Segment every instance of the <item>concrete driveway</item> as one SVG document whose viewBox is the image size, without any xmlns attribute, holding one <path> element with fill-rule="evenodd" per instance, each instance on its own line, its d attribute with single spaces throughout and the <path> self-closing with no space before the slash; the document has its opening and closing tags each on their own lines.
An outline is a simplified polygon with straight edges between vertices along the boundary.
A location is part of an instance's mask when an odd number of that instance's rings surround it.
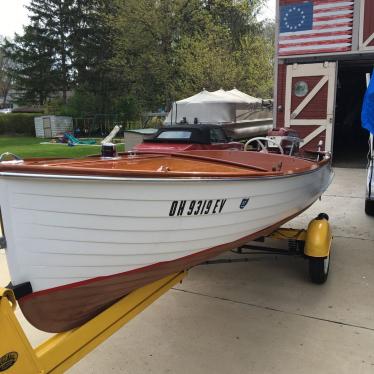
<svg viewBox="0 0 374 374">
<path fill-rule="evenodd" d="M 319 212 L 329 213 L 334 235 L 331 271 L 327 284 L 320 286 L 309 283 L 306 260 L 276 255 L 253 255 L 248 263 L 243 263 L 199 266 L 191 270 L 184 283 L 169 292 L 70 370 L 69 373 L 127 373 L 132 374 L 155 373 L 212 373 L 216 374 L 263 373 L 324 373 L 374 373 L 374 219 L 364 215 L 365 169 L 336 169 L 336 176 L 333 184 L 320 202 L 316 202 L 310 209 L 287 226 L 302 228 Z M 17 312 L 33 343 L 37 344 L 49 335 L 36 331 Z M 3 285 L 7 280 L 4 253 L 0 252 L 0 281 Z M 228 253 L 220 257 L 232 257 L 236 255 Z"/>
</svg>

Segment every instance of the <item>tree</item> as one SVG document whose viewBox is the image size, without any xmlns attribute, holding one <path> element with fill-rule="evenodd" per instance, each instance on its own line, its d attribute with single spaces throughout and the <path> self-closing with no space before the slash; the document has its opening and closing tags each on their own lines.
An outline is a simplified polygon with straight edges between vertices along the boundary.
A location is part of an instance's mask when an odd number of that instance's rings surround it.
<svg viewBox="0 0 374 374">
<path fill-rule="evenodd" d="M 14 66 L 14 64 L 12 60 L 6 56 L 4 52 L 1 47 L 0 48 L 0 95 L 3 99 L 1 106 L 5 106 L 9 92 L 11 88 L 13 82 L 12 69 Z M 0 35 L 0 46 L 3 44 L 3 39 Z"/>
<path fill-rule="evenodd" d="M 230 34 L 224 29 L 220 27 L 215 27 L 206 37 L 198 35 L 193 37 L 183 37 L 176 52 L 178 64 L 178 74 L 179 78 L 175 83 L 174 93 L 176 99 L 180 99 L 184 97 L 189 96 L 204 88 L 211 91 L 221 88 L 226 89 L 230 89 L 234 87 L 240 78 L 241 74 L 241 65 L 237 63 L 235 56 L 237 52 L 229 52 L 231 45 Z"/>
<path fill-rule="evenodd" d="M 45 43 L 53 48 L 53 52 L 55 79 L 54 85 L 62 91 L 63 102 L 66 103 L 67 97 L 67 91 L 69 90 L 72 78 L 71 51 L 71 46 L 69 42 L 69 38 L 71 33 L 72 21 L 74 18 L 74 0 L 31 0 L 30 5 L 26 7 L 30 13 L 29 16 L 31 24 L 35 32 L 35 38 L 41 38 L 45 39 Z"/>
<path fill-rule="evenodd" d="M 206 9 L 212 17 L 216 25 L 221 25 L 229 30 L 233 48 L 237 48 L 239 46 L 241 38 L 250 34 L 252 35 L 261 32 L 261 23 L 257 21 L 257 16 L 261 10 L 262 6 L 267 2 L 264 0 L 205 0 L 203 3 Z"/>
<path fill-rule="evenodd" d="M 264 35 L 264 25 L 256 20 L 256 16 L 264 2 L 263 0 L 242 1 L 236 0 L 177 0 L 172 2 L 165 0 L 117 0 L 118 11 L 111 24 L 115 35 L 115 48 L 114 65 L 122 74 L 122 81 L 128 93 L 139 100 L 143 108 L 156 109 L 172 101 L 195 93 L 203 88 L 212 89 L 238 87 L 254 95 L 259 94 L 267 96 L 271 94 L 272 60 L 269 56 L 273 50 L 273 45 Z"/>
<path fill-rule="evenodd" d="M 74 4 L 74 14 L 69 41 L 71 48 L 71 59 L 74 72 L 74 79 L 76 87 L 80 90 L 80 95 L 82 95 L 82 91 L 86 90 L 96 103 L 96 110 L 100 113 L 106 113 L 113 109 L 113 105 L 114 98 L 119 89 L 118 85 L 119 77 L 112 68 L 109 63 L 114 54 L 113 47 L 113 38 L 112 31 L 108 22 L 108 18 L 115 15 L 116 9 L 112 0 L 77 0 Z"/>
<path fill-rule="evenodd" d="M 38 102 L 42 104 L 51 93 L 62 92 L 62 103 L 67 104 L 67 92 L 73 88 L 86 89 L 102 99 L 96 101 L 100 103 L 106 103 L 105 99 L 108 95 L 108 88 L 113 86 L 109 84 L 108 75 L 109 70 L 105 64 L 111 56 L 110 32 L 106 20 L 106 14 L 111 10 L 110 1 L 100 0 L 32 0 L 28 6 L 30 23 L 25 29 L 24 35 L 17 35 L 13 43 L 7 42 L 6 49 L 8 54 L 17 60 L 19 67 L 15 72 L 22 99 L 33 101 L 37 91 Z M 105 105 L 99 105 L 102 110 L 106 110 Z M 114 83 L 113 79 L 110 83 Z"/>
<path fill-rule="evenodd" d="M 29 12 L 30 24 L 24 28 L 24 35 L 15 35 L 14 42 L 6 41 L 4 45 L 4 50 L 7 56 L 17 63 L 14 72 L 17 87 L 20 92 L 20 101 L 38 102 L 41 106 L 52 92 L 61 91 L 63 100 L 66 104 L 67 92 L 70 88 L 71 78 L 70 47 L 67 41 L 69 36 L 69 28 L 71 24 L 71 7 L 73 0 L 32 0 L 27 8 Z"/>
<path fill-rule="evenodd" d="M 183 2 L 179 0 L 173 2 L 162 0 L 158 1 L 148 0 L 129 0 L 125 2 L 117 0 L 118 15 L 110 20 L 115 36 L 114 42 L 115 48 L 115 54 L 112 60 L 112 65 L 116 72 L 121 72 L 121 85 L 128 96 L 136 97 L 139 101 L 140 107 L 147 108 L 156 108 L 163 105 L 165 95 L 170 91 L 170 82 L 174 73 L 174 64 L 172 52 L 174 44 L 179 35 L 178 30 L 180 24 L 177 18 L 180 14 L 179 9 Z"/>
<path fill-rule="evenodd" d="M 50 93 L 55 91 L 56 72 L 55 67 L 54 49 L 47 39 L 38 24 L 24 27 L 24 35 L 21 36 L 16 34 L 13 42 L 5 40 L 2 49 L 5 57 L 14 62 L 13 66 L 10 70 L 11 74 L 14 78 L 15 89 L 18 91 L 18 100 L 22 103 L 36 103 L 43 105 Z"/>
<path fill-rule="evenodd" d="M 236 87 L 253 95 L 270 96 L 272 87 L 273 41 L 270 35 L 272 26 L 257 21 L 256 16 L 265 0 L 54 0 L 31 0 L 29 7 L 30 25 L 26 27 L 24 36 L 18 35 L 13 43 L 6 42 L 6 53 L 16 64 L 15 74 L 17 86 L 21 91 L 23 99 L 44 102 L 53 92 L 62 91 L 62 102 L 67 103 L 67 91 L 73 88 L 78 96 L 69 103 L 75 114 L 78 110 L 102 113 L 120 112 L 133 116 L 135 112 L 163 108 L 174 100 L 193 94 L 205 87 L 211 90 Z"/>
<path fill-rule="evenodd" d="M 273 40 L 266 40 L 263 36 L 255 35 L 249 35 L 241 38 L 241 46 L 240 51 L 238 54 L 238 61 L 244 61 L 245 64 L 242 63 L 242 75 L 240 81 L 237 85 L 237 88 L 250 93 L 258 97 L 267 98 L 271 98 L 273 94 L 273 74 L 274 52 L 274 44 Z"/>
</svg>

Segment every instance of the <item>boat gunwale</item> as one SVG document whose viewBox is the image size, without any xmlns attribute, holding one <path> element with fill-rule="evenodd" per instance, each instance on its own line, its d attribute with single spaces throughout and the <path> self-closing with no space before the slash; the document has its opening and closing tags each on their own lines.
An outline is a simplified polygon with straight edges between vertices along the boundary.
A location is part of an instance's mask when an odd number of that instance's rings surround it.
<svg viewBox="0 0 374 374">
<path fill-rule="evenodd" d="M 133 153 L 132 151 L 119 153 L 118 157 L 106 159 L 96 155 L 76 159 L 68 158 L 34 158 L 22 160 L 23 162 L 15 164 L 0 162 L 0 176 L 5 172 L 46 174 L 96 176 L 127 177 L 132 177 L 144 179 L 150 177 L 161 177 L 169 180 L 174 177 L 179 178 L 240 178 L 259 176 L 263 177 L 293 174 L 300 174 L 301 172 L 315 169 L 321 166 L 325 162 L 330 162 L 332 157 L 326 157 L 320 161 L 313 161 L 298 157 L 281 154 L 265 154 L 268 156 L 274 157 L 274 161 L 281 161 L 277 163 L 282 165 L 282 159 L 296 159 L 308 163 L 296 169 L 288 168 L 285 170 L 270 170 L 263 167 L 229 159 L 213 157 L 209 155 L 184 152 L 156 151 L 142 151 Z M 86 165 L 77 166 L 65 165 L 69 162 L 75 162 L 82 163 L 95 161 L 97 162 L 138 160 L 143 158 L 140 156 L 145 156 L 145 159 L 153 159 L 162 156 L 177 159 L 184 159 L 209 163 L 215 165 L 226 165 L 237 168 L 237 171 L 179 171 L 181 170 L 173 171 L 167 170 L 163 171 L 153 170 L 106 169 L 94 167 Z M 42 162 L 48 163 L 54 161 L 58 163 L 53 165 L 38 164 Z M 250 152 L 258 155 L 258 152 Z M 135 157 L 130 159 L 131 156 Z"/>
<path fill-rule="evenodd" d="M 0 177 L 10 177 L 50 179 L 84 180 L 102 180 L 119 181 L 138 182 L 140 181 L 168 183 L 172 182 L 193 181 L 199 181 L 203 182 L 214 181 L 226 182 L 231 181 L 256 180 L 271 179 L 278 179 L 295 177 L 307 174 L 313 173 L 330 164 L 331 166 L 331 159 L 325 159 L 312 165 L 312 167 L 295 171 L 281 172 L 254 173 L 242 175 L 235 174 L 233 175 L 226 174 L 225 176 L 199 175 L 183 175 L 171 175 L 167 173 L 158 173 L 152 172 L 148 174 L 158 174 L 160 177 L 151 177 L 144 175 L 146 173 L 138 173 L 141 175 L 128 176 L 118 175 L 101 175 L 105 173 L 93 173 L 90 175 L 78 173 L 67 174 L 65 173 L 38 173 L 19 171 L 0 171 Z"/>
</svg>

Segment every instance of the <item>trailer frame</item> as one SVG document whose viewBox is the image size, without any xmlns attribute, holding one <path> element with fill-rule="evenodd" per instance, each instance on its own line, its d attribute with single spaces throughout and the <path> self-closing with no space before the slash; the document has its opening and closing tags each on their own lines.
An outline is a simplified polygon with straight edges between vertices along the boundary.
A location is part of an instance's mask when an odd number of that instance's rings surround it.
<svg viewBox="0 0 374 374">
<path fill-rule="evenodd" d="M 12 290 L 0 287 L 0 329 L 1 333 L 0 346 L 0 371 L 9 374 L 33 374 L 62 373 L 71 367 L 155 301 L 172 287 L 181 282 L 188 272 L 183 272 L 173 274 L 134 291 L 83 325 L 73 330 L 56 334 L 35 348 L 33 348 L 15 314 L 17 302 Z"/>
</svg>

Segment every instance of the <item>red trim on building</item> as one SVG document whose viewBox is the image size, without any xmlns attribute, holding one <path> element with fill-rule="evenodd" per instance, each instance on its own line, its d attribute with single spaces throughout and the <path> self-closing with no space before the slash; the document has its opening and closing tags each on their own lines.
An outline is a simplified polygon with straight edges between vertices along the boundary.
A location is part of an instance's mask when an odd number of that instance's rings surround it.
<svg viewBox="0 0 374 374">
<path fill-rule="evenodd" d="M 374 32 L 374 1 L 372 0 L 366 0 L 365 3 L 364 23 L 363 38 L 363 42 L 365 42 Z M 368 45 L 370 46 L 374 46 L 374 40 Z"/>
<path fill-rule="evenodd" d="M 284 127 L 285 123 L 285 111 L 284 113 L 285 107 L 285 97 L 286 83 L 287 65 L 283 64 L 279 64 L 278 67 L 277 91 L 277 99 L 276 122 L 276 127 L 279 128 Z"/>
</svg>

